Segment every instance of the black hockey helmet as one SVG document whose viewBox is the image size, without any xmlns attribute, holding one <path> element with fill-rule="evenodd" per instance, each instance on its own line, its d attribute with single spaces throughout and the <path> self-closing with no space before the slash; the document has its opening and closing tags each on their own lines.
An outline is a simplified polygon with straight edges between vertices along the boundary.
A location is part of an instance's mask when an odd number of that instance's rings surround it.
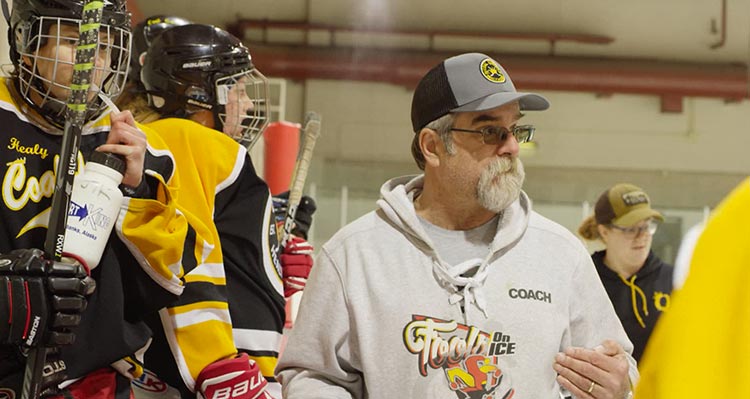
<svg viewBox="0 0 750 399">
<path fill-rule="evenodd" d="M 210 25 L 193 24 L 174 27 L 163 32 L 153 40 L 142 65 L 141 79 L 149 96 L 149 103 L 163 115 L 189 119 L 191 113 L 209 109 L 214 115 L 214 127 L 231 136 L 248 148 L 254 144 L 267 124 L 268 111 L 268 81 L 253 65 L 249 51 L 236 37 L 221 29 Z"/>
<path fill-rule="evenodd" d="M 65 83 L 51 77 L 42 76 L 39 71 L 39 66 L 46 63 L 55 65 L 54 76 L 60 71 L 60 67 L 71 67 L 74 63 L 69 53 L 62 56 L 56 52 L 44 57 L 38 53 L 50 40 L 59 47 L 62 43 L 66 45 L 77 40 L 77 35 L 69 37 L 61 37 L 59 31 L 51 31 L 50 28 L 55 25 L 80 26 L 84 1 L 79 0 L 13 0 L 9 30 L 10 56 L 15 68 L 14 75 L 17 80 L 17 87 L 22 97 L 47 120 L 58 127 L 64 126 L 67 97 L 64 93 L 70 93 L 70 82 Z M 114 98 L 120 94 L 126 80 L 130 51 L 130 15 L 126 7 L 126 0 L 106 0 L 103 7 L 100 31 L 100 42 L 96 58 L 105 60 L 104 66 L 98 64 L 94 67 L 95 79 L 94 83 L 108 98 Z M 92 95 L 87 107 L 87 122 L 95 118 L 107 107 L 96 95 Z"/>
<path fill-rule="evenodd" d="M 147 18 L 143 21 L 137 24 L 133 29 L 133 33 L 132 56 L 130 60 L 130 65 L 129 78 L 131 81 L 140 82 L 140 72 L 144 57 L 153 39 L 165 30 L 177 26 L 181 26 L 191 24 L 192 22 L 184 18 L 178 16 L 162 15 L 156 15 Z"/>
</svg>

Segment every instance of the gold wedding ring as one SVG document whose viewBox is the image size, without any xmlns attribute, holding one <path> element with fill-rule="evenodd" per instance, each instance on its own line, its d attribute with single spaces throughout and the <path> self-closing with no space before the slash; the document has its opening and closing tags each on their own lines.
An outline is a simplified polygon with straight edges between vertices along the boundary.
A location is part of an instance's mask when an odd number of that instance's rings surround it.
<svg viewBox="0 0 750 399">
<path fill-rule="evenodd" d="M 591 394 L 596 384 L 592 379 L 590 387 L 588 388 L 587 393 Z"/>
</svg>

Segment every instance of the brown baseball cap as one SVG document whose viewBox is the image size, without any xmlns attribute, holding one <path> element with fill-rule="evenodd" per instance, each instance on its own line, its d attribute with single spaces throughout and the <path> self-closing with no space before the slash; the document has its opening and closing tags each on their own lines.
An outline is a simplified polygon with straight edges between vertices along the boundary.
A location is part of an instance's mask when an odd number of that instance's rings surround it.
<svg viewBox="0 0 750 399">
<path fill-rule="evenodd" d="M 651 208 L 649 196 L 640 188 L 634 185 L 625 183 L 621 183 L 612 187 L 601 194 L 595 205 L 595 218 L 597 223 L 605 225 L 611 224 L 623 227 L 630 227 L 643 220 L 650 218 L 658 219 L 660 221 L 664 220 L 662 214 Z"/>
</svg>

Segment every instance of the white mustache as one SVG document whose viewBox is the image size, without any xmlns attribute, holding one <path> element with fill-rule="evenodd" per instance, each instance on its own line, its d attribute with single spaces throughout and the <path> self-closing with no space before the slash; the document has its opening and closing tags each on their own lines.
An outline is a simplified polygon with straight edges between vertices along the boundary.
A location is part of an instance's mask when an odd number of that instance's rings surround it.
<svg viewBox="0 0 750 399">
<path fill-rule="evenodd" d="M 480 176 L 477 186 L 477 197 L 481 205 L 487 209 L 496 212 L 500 212 L 518 198 L 523 182 L 525 173 L 524 173 L 521 161 L 515 157 L 506 157 L 495 158 L 485 169 Z"/>
<path fill-rule="evenodd" d="M 498 157 L 487 166 L 489 173 L 496 175 L 503 173 L 514 172 L 518 169 L 518 158 L 502 157 Z"/>
</svg>

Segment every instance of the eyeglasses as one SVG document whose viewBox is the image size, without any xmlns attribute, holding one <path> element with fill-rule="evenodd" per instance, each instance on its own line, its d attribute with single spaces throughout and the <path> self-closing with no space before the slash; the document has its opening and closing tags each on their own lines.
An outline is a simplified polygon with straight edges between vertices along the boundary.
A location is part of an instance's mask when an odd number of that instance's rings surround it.
<svg viewBox="0 0 750 399">
<path fill-rule="evenodd" d="M 657 230 L 658 225 L 654 220 L 649 220 L 645 225 L 629 227 L 628 228 L 622 227 L 612 224 L 609 225 L 610 227 L 620 231 L 628 238 L 635 238 L 646 232 L 650 235 L 654 235 Z"/>
<path fill-rule="evenodd" d="M 474 130 L 455 128 L 451 128 L 452 131 L 481 134 L 484 143 L 495 145 L 505 143 L 510 133 L 515 137 L 519 144 L 531 141 L 534 135 L 535 129 L 534 125 L 518 125 L 510 129 L 500 126 L 487 126 L 478 130 Z"/>
</svg>

